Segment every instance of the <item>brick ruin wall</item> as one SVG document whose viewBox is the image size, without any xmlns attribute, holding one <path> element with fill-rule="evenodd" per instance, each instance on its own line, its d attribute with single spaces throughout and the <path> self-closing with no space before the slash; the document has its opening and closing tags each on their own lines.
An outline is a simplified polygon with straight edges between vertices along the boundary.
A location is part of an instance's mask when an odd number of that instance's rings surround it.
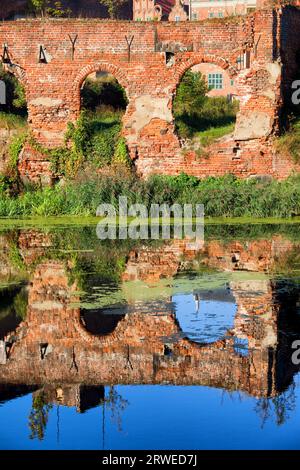
<svg viewBox="0 0 300 470">
<path fill-rule="evenodd" d="M 200 177 L 233 173 L 240 177 L 248 177 L 256 175 L 270 175 L 280 179 L 287 177 L 296 167 L 287 156 L 277 154 L 272 143 L 279 130 L 281 110 L 290 85 L 291 79 L 297 72 L 296 57 L 293 51 L 300 25 L 300 10 L 288 7 L 275 10 L 267 9 L 259 10 L 247 16 L 224 19 L 182 23 L 87 20 L 30 20 L 2 23 L 0 27 L 0 44 L 6 44 L 12 64 L 5 67 L 16 75 L 25 85 L 29 114 L 29 126 L 36 140 L 46 147 L 57 147 L 63 143 L 68 122 L 74 122 L 78 119 L 81 107 L 80 90 L 87 76 L 96 71 L 110 72 L 126 90 L 129 102 L 123 121 L 123 132 L 130 154 L 140 174 L 146 176 L 152 173 L 175 174 L 183 172 Z M 194 65 L 204 62 L 218 64 L 235 82 L 240 100 L 240 107 L 234 133 L 211 146 L 205 158 L 197 156 L 195 152 L 183 147 L 176 133 L 172 111 L 172 102 L 179 82 L 184 72 Z M 37 181 L 42 175 L 45 181 L 51 177 L 49 161 L 38 152 L 27 146 L 21 156 L 19 166 L 21 176 Z M 237 60 L 246 53 L 250 60 L 250 66 L 238 71 Z M 47 63 L 39 63 L 39 52 L 42 46 Z M 73 53 L 71 41 L 77 34 L 77 39 Z M 125 38 L 132 40 L 130 52 Z M 168 63 L 165 57 L 171 54 L 173 59 Z"/>
</svg>

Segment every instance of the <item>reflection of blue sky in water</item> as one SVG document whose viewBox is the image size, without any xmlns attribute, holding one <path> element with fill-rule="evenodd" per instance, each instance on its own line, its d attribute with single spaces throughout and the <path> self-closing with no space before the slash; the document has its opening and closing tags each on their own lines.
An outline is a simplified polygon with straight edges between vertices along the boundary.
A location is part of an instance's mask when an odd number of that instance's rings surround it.
<svg viewBox="0 0 300 470">
<path fill-rule="evenodd" d="M 214 292 L 210 294 L 198 292 L 193 294 L 175 294 L 172 299 L 174 304 L 176 316 L 181 329 L 190 340 L 201 343 L 212 343 L 225 337 L 228 330 L 232 329 L 234 325 L 234 320 L 237 308 L 233 298 L 225 290 L 214 297 Z"/>
<path fill-rule="evenodd" d="M 0 406 L 0 422 L 4 424 L 0 433 L 0 449 L 46 450 L 53 449 L 125 449 L 273 449 L 299 449 L 299 420 L 300 392 L 298 375 L 296 379 L 297 387 L 292 386 L 278 398 L 282 407 L 283 400 L 286 408 L 292 399 L 293 409 L 287 410 L 284 422 L 279 427 L 277 420 L 275 399 L 258 399 L 236 391 L 227 391 L 205 386 L 169 386 L 165 385 L 119 386 L 115 387 L 117 392 L 127 404 L 123 410 L 117 409 L 116 413 L 121 419 L 121 430 L 108 405 L 103 411 L 103 404 L 95 407 L 82 414 L 77 412 L 75 407 L 60 406 L 54 405 L 49 412 L 48 421 L 43 440 L 29 438 L 28 418 L 31 412 L 32 402 L 31 394 L 11 400 Z M 261 411 L 263 403 L 268 412 L 266 422 L 262 421 Z"/>
</svg>

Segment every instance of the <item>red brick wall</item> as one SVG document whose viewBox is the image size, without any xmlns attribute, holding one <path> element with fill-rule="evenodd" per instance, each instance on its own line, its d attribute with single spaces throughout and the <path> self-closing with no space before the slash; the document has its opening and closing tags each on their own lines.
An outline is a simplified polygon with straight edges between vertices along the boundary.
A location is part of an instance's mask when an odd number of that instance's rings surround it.
<svg viewBox="0 0 300 470">
<path fill-rule="evenodd" d="M 281 91 L 281 63 L 277 62 L 280 37 L 276 26 L 280 20 L 280 13 L 262 9 L 252 15 L 230 19 L 175 23 L 159 22 L 152 23 L 88 20 L 30 20 L 4 23 L 0 24 L 0 44 L 6 43 L 13 63 L 18 65 L 10 70 L 21 78 L 25 85 L 29 111 L 29 123 L 35 138 L 46 146 L 55 147 L 63 142 L 68 121 L 76 121 L 80 111 L 80 88 L 87 75 L 98 70 L 111 72 L 125 88 L 129 99 L 129 103 L 124 119 L 123 131 L 132 157 L 136 160 L 137 169 L 143 176 L 155 172 L 174 174 L 183 171 L 200 177 L 208 174 L 215 175 L 231 172 L 243 177 L 259 174 L 270 174 L 282 179 L 292 170 L 292 163 L 274 155 L 269 139 L 278 129 L 278 115 L 282 100 Z M 241 101 L 241 107 L 234 136 L 212 147 L 209 158 L 200 159 L 192 152 L 184 152 L 175 132 L 172 111 L 172 100 L 182 74 L 192 66 L 202 62 L 214 63 L 226 70 L 230 77 L 234 77 Z M 49 171 L 47 164 L 27 149 L 19 163 L 22 175 L 37 179 Z M 236 60 L 247 49 L 251 56 L 250 68 L 238 72 Z M 48 63 L 38 63 L 39 45 L 45 47 Z M 166 65 L 165 50 L 175 51 L 174 65 Z M 78 35 L 73 60 L 69 35 Z M 125 36 L 134 37 L 129 61 Z M 236 151 L 237 143 L 240 150 Z"/>
</svg>

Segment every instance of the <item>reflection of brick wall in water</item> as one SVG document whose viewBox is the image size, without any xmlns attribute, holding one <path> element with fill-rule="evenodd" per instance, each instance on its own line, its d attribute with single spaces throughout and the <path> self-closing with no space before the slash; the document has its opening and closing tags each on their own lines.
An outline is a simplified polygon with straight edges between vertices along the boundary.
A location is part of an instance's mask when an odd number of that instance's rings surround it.
<svg viewBox="0 0 300 470">
<path fill-rule="evenodd" d="M 39 230 L 31 229 L 29 230 L 21 230 L 19 234 L 18 241 L 18 245 L 20 252 L 25 264 L 29 266 L 35 262 L 41 257 L 43 257 L 48 254 L 48 250 L 52 247 L 51 235 Z"/>
<path fill-rule="evenodd" d="M 278 261 L 285 256 L 287 252 L 293 248 L 292 242 L 280 236 L 276 236 L 268 240 L 262 239 L 258 240 L 225 242 L 217 241 L 209 241 L 205 244 L 203 252 L 203 263 L 210 267 L 226 271 L 237 271 L 270 272 L 275 266 Z"/>
<path fill-rule="evenodd" d="M 263 396 L 275 393 L 273 385 L 270 386 L 269 355 L 263 346 L 264 330 L 266 326 L 261 314 L 259 324 L 261 339 L 256 341 L 257 350 L 244 357 L 236 352 L 233 347 L 234 341 L 229 332 L 228 338 L 208 346 L 201 346 L 181 337 L 175 317 L 167 304 L 161 303 L 161 308 L 156 307 L 156 314 L 142 314 L 137 305 L 135 313 L 125 315 L 119 322 L 112 333 L 104 337 L 93 336 L 86 331 L 80 319 L 80 309 L 72 304 L 78 299 L 76 291 L 76 284 L 70 285 L 64 264 L 57 262 L 44 262 L 36 268 L 29 291 L 29 301 L 27 318 L 19 327 L 14 335 L 15 341 L 8 360 L 0 368 L 0 381 L 33 384 L 54 383 L 114 384 L 119 383 L 151 383 L 202 384 L 246 391 L 254 395 Z M 268 318 L 267 328 L 271 324 Z"/>
<path fill-rule="evenodd" d="M 200 242 L 194 242 L 191 240 L 182 240 L 178 239 L 168 243 L 161 244 L 156 248 L 152 246 L 143 246 L 131 251 L 129 255 L 125 270 L 122 277 L 124 281 L 134 280 L 151 281 L 156 281 L 160 279 L 174 276 L 186 263 L 193 261 L 199 252 L 202 246 Z"/>
<path fill-rule="evenodd" d="M 280 259 L 285 257 L 288 252 L 294 247 L 292 242 L 279 236 L 267 240 L 263 240 L 223 242 L 218 240 L 206 241 L 203 247 L 201 245 L 188 240 L 174 240 L 156 247 L 144 245 L 130 252 L 123 276 L 123 281 L 134 280 L 140 280 L 148 282 L 155 281 L 167 277 L 172 277 L 182 269 L 188 266 L 192 267 L 197 267 L 201 264 L 218 270 L 231 271 L 271 272 Z"/>
<path fill-rule="evenodd" d="M 103 403 L 104 397 L 104 387 L 100 386 L 86 386 L 82 384 L 64 384 L 63 385 L 47 384 L 40 390 L 39 390 L 33 394 L 33 399 L 42 393 L 44 403 L 48 403 L 76 408 L 77 412 L 82 413 L 93 407 L 97 406 L 101 403 Z"/>
</svg>

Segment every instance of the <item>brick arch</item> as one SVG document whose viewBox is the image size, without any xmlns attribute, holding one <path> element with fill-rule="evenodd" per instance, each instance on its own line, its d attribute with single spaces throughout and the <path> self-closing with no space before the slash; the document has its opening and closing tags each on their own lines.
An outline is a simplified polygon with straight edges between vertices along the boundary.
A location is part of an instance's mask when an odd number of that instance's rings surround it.
<svg viewBox="0 0 300 470">
<path fill-rule="evenodd" d="M 225 333 L 223 337 L 217 339 L 213 342 L 209 343 L 204 342 L 202 343 L 193 341 L 190 337 L 181 334 L 184 333 L 176 315 L 174 312 L 165 315 L 161 315 L 161 318 L 168 317 L 169 321 L 168 323 L 162 322 L 161 327 L 162 327 L 161 331 L 156 329 L 159 328 L 158 324 L 153 322 L 153 318 L 150 314 L 145 321 L 144 313 L 138 310 L 131 314 L 125 313 L 111 333 L 104 335 L 99 335 L 89 332 L 81 320 L 81 312 L 72 321 L 76 322 L 76 331 L 81 338 L 91 344 L 98 344 L 100 341 L 102 345 L 109 344 L 113 341 L 128 343 L 128 332 L 131 335 L 135 327 L 135 319 L 141 320 L 142 328 L 142 332 L 146 337 L 151 338 L 156 331 L 158 341 L 160 341 L 162 336 L 182 335 L 179 340 L 181 345 L 191 347 L 195 350 L 202 349 L 208 349 L 212 347 L 223 349 L 228 341 L 227 338 L 232 337 L 233 328 L 228 329 Z"/>
<path fill-rule="evenodd" d="M 181 80 L 185 72 L 193 67 L 193 66 L 204 63 L 209 63 L 217 65 L 222 69 L 227 72 L 230 78 L 234 77 L 238 74 L 238 70 L 226 59 L 222 57 L 210 54 L 204 55 L 195 55 L 184 62 L 179 64 L 175 73 L 175 83 L 174 87 L 172 91 L 172 112 L 174 120 L 175 121 L 173 110 L 173 105 L 177 90 Z M 182 146 L 182 142 L 181 142 L 175 128 L 175 135 L 177 136 L 180 146 Z"/>
<path fill-rule="evenodd" d="M 20 82 L 26 89 L 27 81 L 27 77 L 25 69 L 20 66 L 17 64 L 11 64 L 13 65 L 8 65 L 4 66 L 4 70 L 9 73 L 11 74 L 20 81 Z"/>
<path fill-rule="evenodd" d="M 82 69 L 76 77 L 74 81 L 74 88 L 76 93 L 80 96 L 80 90 L 83 83 L 86 78 L 91 74 L 98 71 L 103 71 L 112 74 L 116 78 L 119 83 L 124 89 L 127 95 L 127 98 L 129 98 L 129 82 L 126 77 L 125 73 L 118 67 L 113 64 L 105 62 L 99 62 L 88 65 Z"/>
<path fill-rule="evenodd" d="M 228 73 L 231 79 L 232 78 L 237 75 L 238 71 L 236 67 L 231 64 L 228 60 L 222 57 L 213 55 L 198 55 L 192 57 L 185 62 L 180 64 L 177 69 L 175 74 L 176 80 L 176 86 L 178 85 L 181 79 L 185 72 L 194 66 L 203 63 L 211 63 L 217 65 Z"/>
</svg>

